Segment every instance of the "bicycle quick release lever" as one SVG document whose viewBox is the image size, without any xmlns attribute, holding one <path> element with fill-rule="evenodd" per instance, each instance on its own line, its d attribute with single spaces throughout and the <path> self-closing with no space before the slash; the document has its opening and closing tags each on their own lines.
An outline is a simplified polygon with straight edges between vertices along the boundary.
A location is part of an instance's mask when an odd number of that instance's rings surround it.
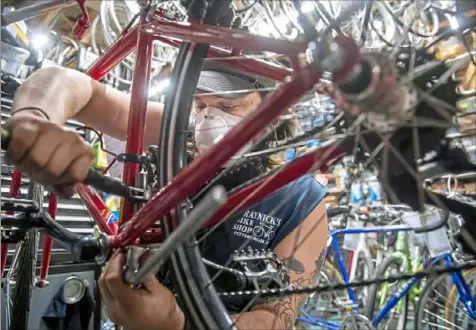
<svg viewBox="0 0 476 330">
<path fill-rule="evenodd" d="M 120 181 L 104 175 L 98 171 L 93 168 L 89 168 L 88 173 L 86 179 L 82 183 L 86 184 L 106 193 L 123 197 L 133 202 L 145 202 L 148 200 L 145 198 L 140 196 L 136 196 L 134 192 L 140 193 L 140 190 L 130 186 L 126 185 Z M 1 138 L 1 150 L 7 150 L 9 145 L 11 136 L 9 131 L 4 128 L 0 128 Z"/>
</svg>

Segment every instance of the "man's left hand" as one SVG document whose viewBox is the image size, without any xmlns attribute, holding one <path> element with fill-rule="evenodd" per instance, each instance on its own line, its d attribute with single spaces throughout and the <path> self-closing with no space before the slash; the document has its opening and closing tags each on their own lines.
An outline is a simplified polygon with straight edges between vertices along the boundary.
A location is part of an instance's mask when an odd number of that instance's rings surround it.
<svg viewBox="0 0 476 330">
<path fill-rule="evenodd" d="M 153 274 L 147 277 L 142 284 L 140 288 L 134 289 L 123 281 L 123 269 L 125 261 L 125 256 L 121 251 L 116 251 L 106 266 L 99 280 L 99 287 L 104 301 L 106 305 L 109 317 L 113 322 L 129 330 L 160 330 L 165 329 L 182 330 L 184 327 L 184 315 L 176 302 L 174 295 L 157 280 Z"/>
</svg>

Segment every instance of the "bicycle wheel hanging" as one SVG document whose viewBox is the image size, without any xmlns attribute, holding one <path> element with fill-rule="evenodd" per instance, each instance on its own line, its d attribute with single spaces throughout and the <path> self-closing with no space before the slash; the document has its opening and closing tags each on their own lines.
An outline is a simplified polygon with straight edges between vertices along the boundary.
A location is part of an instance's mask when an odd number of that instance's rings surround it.
<svg viewBox="0 0 476 330">
<path fill-rule="evenodd" d="M 400 11 L 381 8 L 390 12 L 400 35 L 387 51 L 375 51 L 363 52 L 364 65 L 360 67 L 359 79 L 339 85 L 340 91 L 324 81 L 319 90 L 331 94 L 342 113 L 328 126 L 295 138 L 277 141 L 280 147 L 263 151 L 270 154 L 278 152 L 289 144 L 301 142 L 311 138 L 321 138 L 320 132 L 333 126 L 340 135 L 333 136 L 334 141 L 343 146 L 348 154 L 354 154 L 367 165 L 371 164 L 380 169 L 379 176 L 389 198 L 395 204 L 406 203 L 416 210 L 423 210 L 426 203 L 431 203 L 445 209 L 449 208 L 444 200 L 424 190 L 422 179 L 429 174 L 421 172 L 422 165 L 435 162 L 450 171 L 474 169 L 474 165 L 461 158 L 457 162 L 441 162 L 442 158 L 450 159 L 460 150 L 448 148 L 446 136 L 447 129 L 453 127 L 452 120 L 458 110 L 453 106 L 458 100 L 455 90 L 457 83 L 447 78 L 469 64 L 471 58 L 463 53 L 461 60 L 439 62 L 431 55 L 413 48 L 415 44 L 421 46 L 421 39 L 415 40 L 407 36 L 412 34 L 424 39 L 423 46 L 427 47 L 439 35 L 421 33 L 413 24 L 394 17 Z M 193 95 L 208 46 L 183 44 L 175 65 L 171 86 L 167 96 L 162 126 L 157 168 L 161 187 L 170 181 L 187 163 L 187 135 Z M 171 260 L 180 302 L 184 306 L 189 318 L 197 328 L 230 328 L 235 324 L 221 301 L 235 295 L 250 301 L 256 301 L 265 293 L 269 297 L 275 292 L 264 289 L 229 293 L 217 292 L 215 286 L 216 274 L 210 275 L 202 262 L 201 238 L 197 236 L 197 241 L 187 243 L 180 247 Z M 190 204 L 184 203 L 163 224 L 166 233 L 170 233 L 176 219 L 179 223 L 185 219 Z M 326 39 L 332 30 L 352 18 L 349 10 L 344 10 L 340 16 L 328 24 L 322 39 Z M 233 170 L 251 162 L 253 158 L 246 153 Z M 277 297 L 304 292 L 298 289 L 276 292 Z M 268 175 L 269 177 L 280 171 L 285 165 Z M 225 263 L 225 268 L 232 263 L 231 259 Z M 453 207 L 452 211 L 458 213 L 458 209 Z M 191 271 L 195 276 L 187 276 Z"/>
</svg>

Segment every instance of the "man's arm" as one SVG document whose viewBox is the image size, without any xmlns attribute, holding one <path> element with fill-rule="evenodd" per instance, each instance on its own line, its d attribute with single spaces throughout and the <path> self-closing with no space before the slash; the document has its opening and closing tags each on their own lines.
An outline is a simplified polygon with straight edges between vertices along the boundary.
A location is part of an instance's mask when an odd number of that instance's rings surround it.
<svg viewBox="0 0 476 330">
<path fill-rule="evenodd" d="M 130 95 L 116 90 L 94 80 L 82 73 L 74 70 L 62 68 L 47 68 L 38 71 L 23 83 L 16 93 L 12 109 L 12 113 L 25 108 L 39 108 L 45 112 L 53 122 L 62 125 L 69 119 L 74 118 L 106 134 L 122 140 L 126 137 L 129 113 Z M 161 103 L 149 102 L 148 106 L 144 144 L 148 145 L 157 143 L 163 107 Z"/>
<path fill-rule="evenodd" d="M 278 245 L 274 250 L 280 259 L 285 261 L 289 271 L 290 281 L 293 286 L 308 286 L 315 285 L 320 271 L 321 260 L 316 260 L 326 246 L 328 231 L 328 224 L 325 203 L 323 200 L 296 229 L 282 241 Z M 241 330 L 250 329 L 293 329 L 297 317 L 300 309 L 307 299 L 308 295 L 294 295 L 282 298 L 275 298 L 266 303 L 254 306 L 251 311 L 240 315 L 233 315 L 232 318 L 236 320 L 237 328 Z"/>
</svg>

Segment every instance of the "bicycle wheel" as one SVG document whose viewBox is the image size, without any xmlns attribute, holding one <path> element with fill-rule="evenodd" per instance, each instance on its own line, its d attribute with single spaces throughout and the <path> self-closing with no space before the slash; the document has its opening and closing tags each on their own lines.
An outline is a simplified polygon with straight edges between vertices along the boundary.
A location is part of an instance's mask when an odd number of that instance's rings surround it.
<svg viewBox="0 0 476 330">
<path fill-rule="evenodd" d="M 19 245 L 14 258 L 17 262 L 10 270 L 7 276 L 13 280 L 12 297 L 13 304 L 11 309 L 10 322 L 10 329 L 14 330 L 21 329 L 28 329 L 28 323 L 30 312 L 32 295 L 35 287 L 37 256 L 38 252 L 39 236 L 38 230 L 33 228 L 26 231 L 25 238 Z M 42 186 L 33 182 L 29 184 L 28 190 L 27 199 L 37 202 L 41 212 L 43 205 L 43 195 L 44 191 Z"/>
<path fill-rule="evenodd" d="M 304 311 L 311 316 L 326 320 L 338 320 L 342 318 L 345 304 L 349 301 L 349 296 L 347 290 L 340 290 L 338 291 L 320 294 L 311 294 L 307 302 L 303 307 Z M 327 259 L 321 270 L 319 280 L 319 285 L 326 285 L 338 283 L 343 283 L 344 281 L 338 269 L 335 268 Z M 316 326 L 311 328 L 316 329 Z"/>
<path fill-rule="evenodd" d="M 443 274 L 435 278 L 427 283 L 422 291 L 417 305 L 415 321 L 415 330 L 428 330 L 445 329 L 458 330 L 462 329 L 469 330 L 476 330 L 476 321 L 471 318 L 460 300 L 458 292 L 450 275 Z M 473 298 L 476 293 L 476 268 L 462 273 L 462 275 L 466 282 L 472 290 Z"/>
<path fill-rule="evenodd" d="M 381 302 L 386 302 L 388 297 L 395 293 L 404 282 L 396 282 L 394 283 L 386 283 L 382 285 L 378 285 L 374 284 L 369 287 L 368 294 L 368 300 L 364 310 L 364 314 L 368 319 L 372 319 L 375 315 L 375 311 L 379 311 L 381 308 Z M 408 303 L 407 295 L 402 301 L 402 303 L 397 305 L 390 313 L 388 317 L 378 329 L 405 329 L 406 319 L 407 321 Z M 375 276 L 379 278 L 391 276 L 397 274 L 405 273 L 406 269 L 405 260 L 399 256 L 391 255 L 383 260 L 377 269 Z M 386 286 L 385 290 L 381 290 L 383 286 Z M 385 296 L 381 296 L 383 292 L 385 292 Z"/>
<path fill-rule="evenodd" d="M 353 280 L 360 281 L 369 280 L 373 276 L 374 272 L 374 265 L 373 261 L 366 256 L 364 252 L 360 252 L 357 256 L 358 260 L 354 278 Z M 369 287 L 363 287 L 359 288 L 356 288 L 355 291 L 360 307 L 365 308 L 368 302 L 369 291 Z"/>
<path fill-rule="evenodd" d="M 448 74 L 444 63 L 436 64 L 431 56 L 406 48 L 402 61 L 395 56 L 372 53 L 369 61 L 390 78 L 384 81 L 394 81 L 391 85 L 380 86 L 378 80 L 374 82 L 385 90 L 376 91 L 375 98 L 368 99 L 358 105 L 363 109 L 359 116 L 350 118 L 345 114 L 338 115 L 333 127 L 337 129 L 338 141 L 343 142 L 343 136 L 356 143 L 345 151 L 349 154 L 358 149 L 365 162 L 366 166 L 375 162 L 381 170 L 381 176 L 389 195 L 394 197 L 393 203 L 408 203 L 416 210 L 427 201 L 422 186 L 417 185 L 419 179 L 415 178 L 416 160 L 435 148 L 435 142 L 444 139 L 447 125 L 446 118 L 449 113 L 438 115 L 435 122 L 434 99 L 430 103 L 417 98 L 420 88 L 425 96 L 434 92 L 443 97 L 447 103 L 455 103 L 454 84 L 440 82 L 426 86 L 427 81 Z M 204 58 L 208 50 L 208 45 L 183 44 L 176 61 L 170 87 L 166 99 L 160 137 L 157 169 L 159 186 L 164 186 L 187 165 L 187 136 L 190 132 L 189 121 L 193 96 Z M 230 293 L 217 290 L 215 278 L 209 274 L 202 260 L 202 252 L 200 248 L 201 236 L 181 246 L 171 258 L 171 264 L 174 274 L 173 278 L 179 301 L 193 326 L 198 329 L 229 329 L 234 323 L 222 301 L 231 297 L 246 297 L 251 303 L 260 298 L 264 290 L 234 290 Z M 391 93 L 393 88 L 400 93 L 405 93 L 411 109 L 398 108 L 403 117 L 387 122 L 387 114 L 377 113 L 382 109 L 388 109 L 390 105 L 379 102 L 387 92 L 392 94 L 397 101 L 401 97 Z M 175 209 L 174 215 L 162 220 L 165 235 L 170 234 L 176 224 L 184 221 L 192 204 L 187 201 Z M 316 137 L 324 128 L 320 128 L 299 136 L 298 140 L 284 138 L 284 145 L 300 142 Z M 297 288 L 286 290 L 267 291 L 268 296 L 274 293 L 276 297 L 286 299 L 288 295 L 304 293 Z M 346 93 L 360 93 L 363 85 L 343 86 Z M 397 80 L 398 74 L 393 69 L 395 60 L 403 68 L 401 79 Z M 242 167 L 251 163 L 252 159 L 244 155 Z M 287 167 L 284 165 L 276 170 L 259 178 L 263 178 Z M 418 89 L 408 82 L 417 79 Z M 223 265 L 230 265 L 234 260 L 230 257 Z M 330 31 L 337 22 L 333 22 L 325 31 Z M 413 77 L 416 65 L 419 69 L 417 77 Z M 340 125 L 340 119 L 346 119 L 343 129 Z M 275 148 L 270 148 L 269 153 L 276 153 Z M 415 124 L 412 119 L 417 117 L 419 122 Z M 423 129 L 415 133 L 414 127 Z M 210 231 L 220 232 L 214 227 Z M 245 186 L 255 180 L 242 184 Z M 392 167 L 392 172 L 388 167 L 390 163 Z M 431 65 L 424 65 L 431 61 Z"/>
</svg>

